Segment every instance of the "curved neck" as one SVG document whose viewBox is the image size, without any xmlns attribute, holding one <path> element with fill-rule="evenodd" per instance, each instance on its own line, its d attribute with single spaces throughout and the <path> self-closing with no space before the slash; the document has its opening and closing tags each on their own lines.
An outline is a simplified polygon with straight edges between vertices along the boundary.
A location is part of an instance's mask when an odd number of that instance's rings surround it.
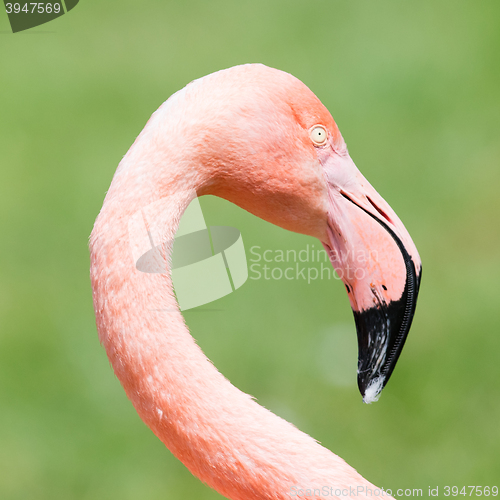
<svg viewBox="0 0 500 500">
<path fill-rule="evenodd" d="M 197 190 L 204 181 L 181 159 L 169 166 L 168 180 L 156 178 L 157 158 L 146 128 L 119 166 L 91 236 L 91 275 L 99 336 L 116 374 L 141 418 L 190 471 L 222 494 L 233 499 L 288 499 L 298 489 L 361 487 L 357 499 L 369 488 L 376 489 L 341 459 L 321 446 L 310 437 L 262 407 L 224 378 L 204 355 L 189 333 L 175 299 L 168 266 L 169 258 L 165 255 L 166 270 L 164 274 L 148 274 L 136 270 L 134 257 L 140 250 L 145 235 L 154 226 L 155 236 L 162 243 L 173 240 L 181 216 Z M 167 243 L 163 248 L 167 255 L 170 247 Z M 160 191 L 172 195 L 161 198 Z"/>
</svg>

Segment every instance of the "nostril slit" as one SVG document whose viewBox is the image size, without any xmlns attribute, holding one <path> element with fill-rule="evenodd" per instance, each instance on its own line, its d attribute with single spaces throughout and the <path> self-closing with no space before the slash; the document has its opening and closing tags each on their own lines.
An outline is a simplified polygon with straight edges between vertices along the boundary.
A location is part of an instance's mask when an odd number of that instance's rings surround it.
<svg viewBox="0 0 500 500">
<path fill-rule="evenodd" d="M 393 223 L 390 217 L 382 210 L 371 200 L 369 196 L 366 196 L 367 199 L 372 206 L 376 209 L 378 213 L 390 223 L 393 224 Z"/>
<path fill-rule="evenodd" d="M 342 196 L 349 201 L 354 204 L 357 205 L 350 197 L 341 190 L 340 192 L 341 196 Z"/>
</svg>

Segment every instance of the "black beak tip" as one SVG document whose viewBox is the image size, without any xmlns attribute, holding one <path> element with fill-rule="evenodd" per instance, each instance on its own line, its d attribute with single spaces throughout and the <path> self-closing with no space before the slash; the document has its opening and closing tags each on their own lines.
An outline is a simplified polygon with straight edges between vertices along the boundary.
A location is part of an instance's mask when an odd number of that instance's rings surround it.
<svg viewBox="0 0 500 500">
<path fill-rule="evenodd" d="M 381 303 L 370 309 L 360 312 L 354 311 L 354 315 L 358 339 L 359 354 L 358 359 L 358 386 L 364 402 L 368 404 L 378 400 L 380 394 L 387 383 L 394 369 L 402 350 L 409 331 L 415 310 L 420 281 L 421 269 L 418 276 L 413 275 L 406 283 L 405 291 L 399 300 L 388 303 Z M 413 282 L 417 286 L 411 286 Z"/>
<path fill-rule="evenodd" d="M 385 386 L 386 381 L 386 377 L 380 374 L 374 377 L 365 377 L 362 373 L 358 373 L 358 386 L 361 394 L 363 398 L 363 402 L 367 404 L 378 401 L 381 392 Z"/>
</svg>

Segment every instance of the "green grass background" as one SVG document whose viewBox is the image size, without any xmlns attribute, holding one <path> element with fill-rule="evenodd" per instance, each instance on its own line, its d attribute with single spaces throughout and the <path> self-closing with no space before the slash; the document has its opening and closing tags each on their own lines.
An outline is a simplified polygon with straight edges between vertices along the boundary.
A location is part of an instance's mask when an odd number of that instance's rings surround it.
<svg viewBox="0 0 500 500">
<path fill-rule="evenodd" d="M 82 0 L 73 11 L 50 23 L 16 35 L 10 34 L 6 13 L 0 15 L 0 499 L 127 499 L 221 498 L 186 470 L 139 419 L 111 370 L 96 333 L 89 280 L 88 236 L 116 167 L 152 112 L 170 95 L 194 78 L 240 63 L 259 62 L 290 72 L 306 83 L 332 112 L 359 168 L 402 218 L 422 255 L 424 274 L 414 325 L 396 370 L 379 403 L 364 406 L 355 385 L 355 328 L 343 285 L 339 281 L 251 280 L 233 294 L 185 315 L 194 336 L 218 368 L 236 385 L 340 455 L 374 483 L 385 488 L 427 488 L 448 485 L 500 485 L 500 292 L 499 226 L 500 150 L 500 3 L 496 0 L 316 0 L 289 0 L 101 2 Z M 278 229 L 219 199 L 206 198 L 201 201 L 208 223 L 239 227 L 247 249 L 303 249 L 314 240 Z M 335 361 L 346 358 L 353 377 L 335 383 Z"/>
</svg>

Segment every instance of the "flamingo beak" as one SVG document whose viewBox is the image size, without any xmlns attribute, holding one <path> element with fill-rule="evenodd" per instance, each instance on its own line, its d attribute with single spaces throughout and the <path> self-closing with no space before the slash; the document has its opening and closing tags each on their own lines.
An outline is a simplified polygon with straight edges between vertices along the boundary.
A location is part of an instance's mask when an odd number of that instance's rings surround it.
<svg viewBox="0 0 500 500">
<path fill-rule="evenodd" d="M 317 152 L 327 180 L 329 200 L 327 239 L 323 244 L 337 273 L 345 285 L 354 315 L 358 340 L 358 385 L 365 403 L 375 402 L 390 378 L 405 343 L 414 315 L 421 276 L 421 262 L 416 248 L 405 227 L 392 209 L 360 173 L 346 151 L 338 153 L 331 148 L 323 148 Z"/>
</svg>

